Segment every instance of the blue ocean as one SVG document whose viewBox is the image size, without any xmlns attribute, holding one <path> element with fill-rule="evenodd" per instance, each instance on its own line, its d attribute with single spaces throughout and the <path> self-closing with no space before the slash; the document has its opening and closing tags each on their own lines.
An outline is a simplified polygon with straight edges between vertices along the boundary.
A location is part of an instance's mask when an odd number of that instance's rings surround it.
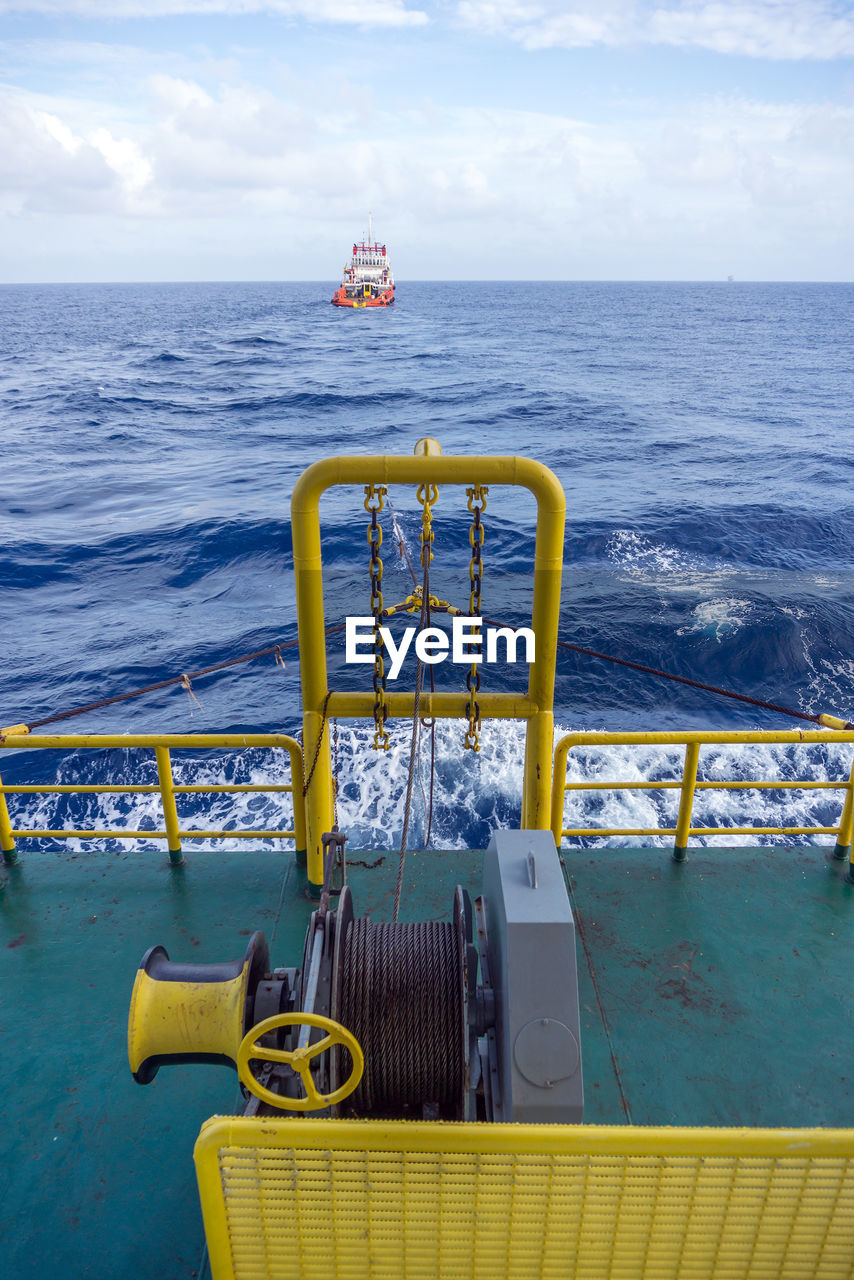
<svg viewBox="0 0 854 1280">
<path fill-rule="evenodd" d="M 311 461 L 337 453 L 410 453 L 419 436 L 436 436 L 445 453 L 523 454 L 546 462 L 563 482 L 568 505 L 560 636 L 580 645 L 805 711 L 854 717 L 854 286 L 822 284 L 402 283 L 393 309 L 343 311 L 329 305 L 333 284 L 72 285 L 0 287 L 0 618 L 0 726 L 36 719 L 296 638 L 289 501 L 295 480 Z M 91 733 L 300 730 L 299 653 L 291 647 L 284 671 L 268 656 L 197 680 L 191 697 L 179 686 L 82 715 L 41 732 Z M 556 718 L 560 729 L 800 728 L 802 722 L 564 650 L 557 665 Z M 435 729 L 433 845 L 483 847 L 493 826 L 518 821 L 523 730 L 511 722 L 484 726 L 480 754 L 463 751 L 464 724 L 444 721 Z M 343 721 L 336 727 L 341 819 L 354 847 L 391 846 L 400 838 L 410 726 L 396 722 L 390 753 L 372 752 L 370 725 Z M 533 553 L 534 504 L 507 489 L 493 490 L 485 514 L 483 613 L 523 625 Z M 369 611 L 367 520 L 361 491 L 340 488 L 322 502 L 328 623 Z M 159 826 L 154 797 L 10 797 L 14 824 Z M 6 752 L 0 760 L 4 781 L 148 781 L 154 762 L 82 753 Z M 847 777 L 846 748 L 720 748 L 706 763 L 713 776 Z M 832 822 L 840 801 L 818 791 L 766 798 L 734 791 L 699 803 L 696 820 L 725 827 L 747 822 Z M 448 491 L 436 503 L 433 590 L 465 610 L 469 606 L 469 519 L 464 494 Z M 571 823 L 651 825 L 672 821 L 674 798 L 590 792 L 568 802 Z M 575 777 L 667 777 L 679 766 L 680 750 L 622 747 L 573 759 Z M 179 777 L 270 779 L 269 765 L 249 750 L 240 758 L 177 759 Z M 240 827 L 282 825 L 286 798 L 255 796 L 217 819 Z M 385 604 L 405 599 L 412 583 L 385 511 Z M 424 841 L 431 742 L 423 734 L 410 845 Z M 391 491 L 398 522 L 417 562 L 420 512 L 412 490 Z M 331 687 L 370 687 L 370 669 L 345 667 L 338 635 L 329 641 Z M 525 688 L 525 667 L 486 668 L 483 688 Z M 435 669 L 438 688 L 461 686 L 465 673 L 449 664 Z"/>
</svg>

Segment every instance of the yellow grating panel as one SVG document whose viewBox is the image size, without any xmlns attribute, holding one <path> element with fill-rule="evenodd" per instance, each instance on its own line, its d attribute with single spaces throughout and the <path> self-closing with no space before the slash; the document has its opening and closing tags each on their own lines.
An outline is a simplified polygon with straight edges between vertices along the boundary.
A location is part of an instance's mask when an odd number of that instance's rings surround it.
<svg viewBox="0 0 854 1280">
<path fill-rule="evenodd" d="M 219 1117 L 203 1125 L 195 1155 L 214 1280 L 555 1280 L 742 1280 L 850 1280 L 854 1275 L 854 1130 L 657 1129 L 629 1127 L 492 1125 Z"/>
</svg>

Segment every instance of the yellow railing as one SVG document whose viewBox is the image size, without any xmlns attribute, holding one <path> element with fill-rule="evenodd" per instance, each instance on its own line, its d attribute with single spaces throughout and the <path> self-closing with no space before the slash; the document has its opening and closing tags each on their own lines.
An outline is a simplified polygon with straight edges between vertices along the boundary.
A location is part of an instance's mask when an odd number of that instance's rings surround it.
<svg viewBox="0 0 854 1280">
<path fill-rule="evenodd" d="M 155 784 L 51 784 L 0 785 L 0 849 L 6 865 L 16 862 L 15 840 L 36 838 L 133 839 L 166 840 L 173 865 L 182 861 L 182 840 L 209 839 L 247 840 L 252 839 L 293 839 L 299 852 L 306 848 L 304 810 L 302 791 L 303 759 L 300 743 L 284 734 L 110 735 L 5 735 L 0 742 L 2 749 L 123 750 L 134 748 L 154 750 L 159 782 Z M 5 795 L 60 794 L 160 794 L 165 830 L 102 830 L 13 828 Z M 292 792 L 293 796 L 294 829 L 258 830 L 221 830 L 181 829 L 175 796 L 186 794 L 224 794 Z M 223 749 L 261 748 L 286 750 L 289 754 L 291 783 L 176 784 L 173 777 L 170 749 Z"/>
<path fill-rule="evenodd" d="M 245 1280 L 276 1275 L 298 1280 L 369 1277 L 373 1280 L 566 1280 L 573 1276 L 589 1280 L 758 1280 L 771 1277 L 850 1280 L 854 1245 L 854 1129 L 758 1129 L 512 1124 L 252 1117 L 215 1117 L 204 1124 L 196 1144 L 195 1158 L 213 1280 Z"/>
<path fill-rule="evenodd" d="M 854 733 L 835 731 L 793 731 L 773 731 L 612 733 L 606 732 L 580 732 L 564 735 L 555 748 L 552 793 L 551 828 L 558 848 L 563 837 L 645 836 L 674 836 L 674 859 L 684 861 L 689 836 L 770 835 L 795 836 L 825 834 L 836 836 L 835 858 L 851 857 L 852 831 L 854 824 L 854 764 L 847 779 L 837 781 L 801 780 L 697 780 L 700 750 L 704 745 L 740 745 L 831 744 L 854 743 Z M 691 825 L 694 797 L 697 790 L 737 790 L 742 789 L 843 791 L 844 795 L 839 824 L 834 826 L 741 826 L 695 827 Z M 666 790 L 679 790 L 680 796 L 676 827 L 667 827 L 563 827 L 565 791 Z M 579 747 L 627 746 L 685 746 L 685 755 L 681 779 L 658 781 L 644 779 L 625 781 L 566 781 L 569 751 Z M 853 862 L 848 875 L 854 876 Z"/>
</svg>

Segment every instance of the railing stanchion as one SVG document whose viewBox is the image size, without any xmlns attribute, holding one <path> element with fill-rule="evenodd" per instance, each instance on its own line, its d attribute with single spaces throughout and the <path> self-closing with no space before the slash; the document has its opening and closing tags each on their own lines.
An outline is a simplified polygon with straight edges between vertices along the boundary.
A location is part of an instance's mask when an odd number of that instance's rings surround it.
<svg viewBox="0 0 854 1280">
<path fill-rule="evenodd" d="M 305 807 L 305 799 L 302 793 L 304 768 L 302 751 L 295 742 L 289 749 L 289 754 L 294 818 L 295 848 L 297 864 L 304 867 L 307 862 L 307 845 Z"/>
<path fill-rule="evenodd" d="M 12 832 L 11 822 L 4 793 L 0 790 L 0 847 L 3 863 L 7 866 L 12 866 L 17 863 L 18 857 Z M 0 786 L 2 786 L 2 778 L 0 778 Z"/>
<path fill-rule="evenodd" d="M 685 862 L 687 846 L 691 823 L 691 817 L 696 784 L 700 742 L 693 741 L 686 744 L 685 760 L 679 810 L 677 821 L 673 857 L 674 861 Z"/>
<path fill-rule="evenodd" d="M 849 776 L 837 837 L 837 842 L 833 852 L 833 857 L 840 861 L 847 859 L 851 855 L 852 833 L 852 826 L 854 826 L 854 762 L 852 766 Z"/>
<path fill-rule="evenodd" d="M 561 849 L 566 790 L 566 779 L 568 756 L 572 743 L 568 737 L 563 737 L 555 748 L 552 779 L 551 814 L 551 827 L 557 850 Z"/>
<path fill-rule="evenodd" d="M 174 866 L 182 865 L 183 860 L 171 765 L 169 748 L 164 746 L 156 746 L 155 751 L 161 796 L 168 842 L 170 863 Z"/>
</svg>

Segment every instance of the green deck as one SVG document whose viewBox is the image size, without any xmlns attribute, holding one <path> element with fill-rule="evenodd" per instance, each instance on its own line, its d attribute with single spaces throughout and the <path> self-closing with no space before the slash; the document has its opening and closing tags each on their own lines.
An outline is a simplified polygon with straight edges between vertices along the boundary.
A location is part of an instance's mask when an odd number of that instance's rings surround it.
<svg viewBox="0 0 854 1280">
<path fill-rule="evenodd" d="M 211 961 L 237 958 L 254 928 L 266 931 L 274 963 L 299 965 L 310 904 L 291 854 L 190 852 L 182 869 L 156 854 L 22 854 L 19 866 L 5 871 L 0 903 L 3 966 L 0 1007 L 5 1128 L 0 1245 L 9 1277 L 117 1277 L 156 1280 L 207 1275 L 192 1156 L 193 1142 L 204 1118 L 238 1108 L 236 1077 L 225 1068 L 198 1066 L 164 1069 L 147 1089 L 133 1083 L 126 1063 L 128 997 L 140 957 L 151 943 L 164 943 L 173 959 Z M 577 920 L 586 1122 L 591 1123 L 854 1126 L 851 1054 L 854 1026 L 848 967 L 854 935 L 854 889 L 844 881 L 845 864 L 828 862 L 819 848 L 696 850 L 679 866 L 662 850 L 575 851 L 564 855 Z M 479 892 L 481 854 L 461 852 L 409 854 L 402 918 L 449 918 L 454 884 Z M 356 912 L 390 919 L 397 855 L 352 855 L 377 867 L 350 866 Z"/>
</svg>

